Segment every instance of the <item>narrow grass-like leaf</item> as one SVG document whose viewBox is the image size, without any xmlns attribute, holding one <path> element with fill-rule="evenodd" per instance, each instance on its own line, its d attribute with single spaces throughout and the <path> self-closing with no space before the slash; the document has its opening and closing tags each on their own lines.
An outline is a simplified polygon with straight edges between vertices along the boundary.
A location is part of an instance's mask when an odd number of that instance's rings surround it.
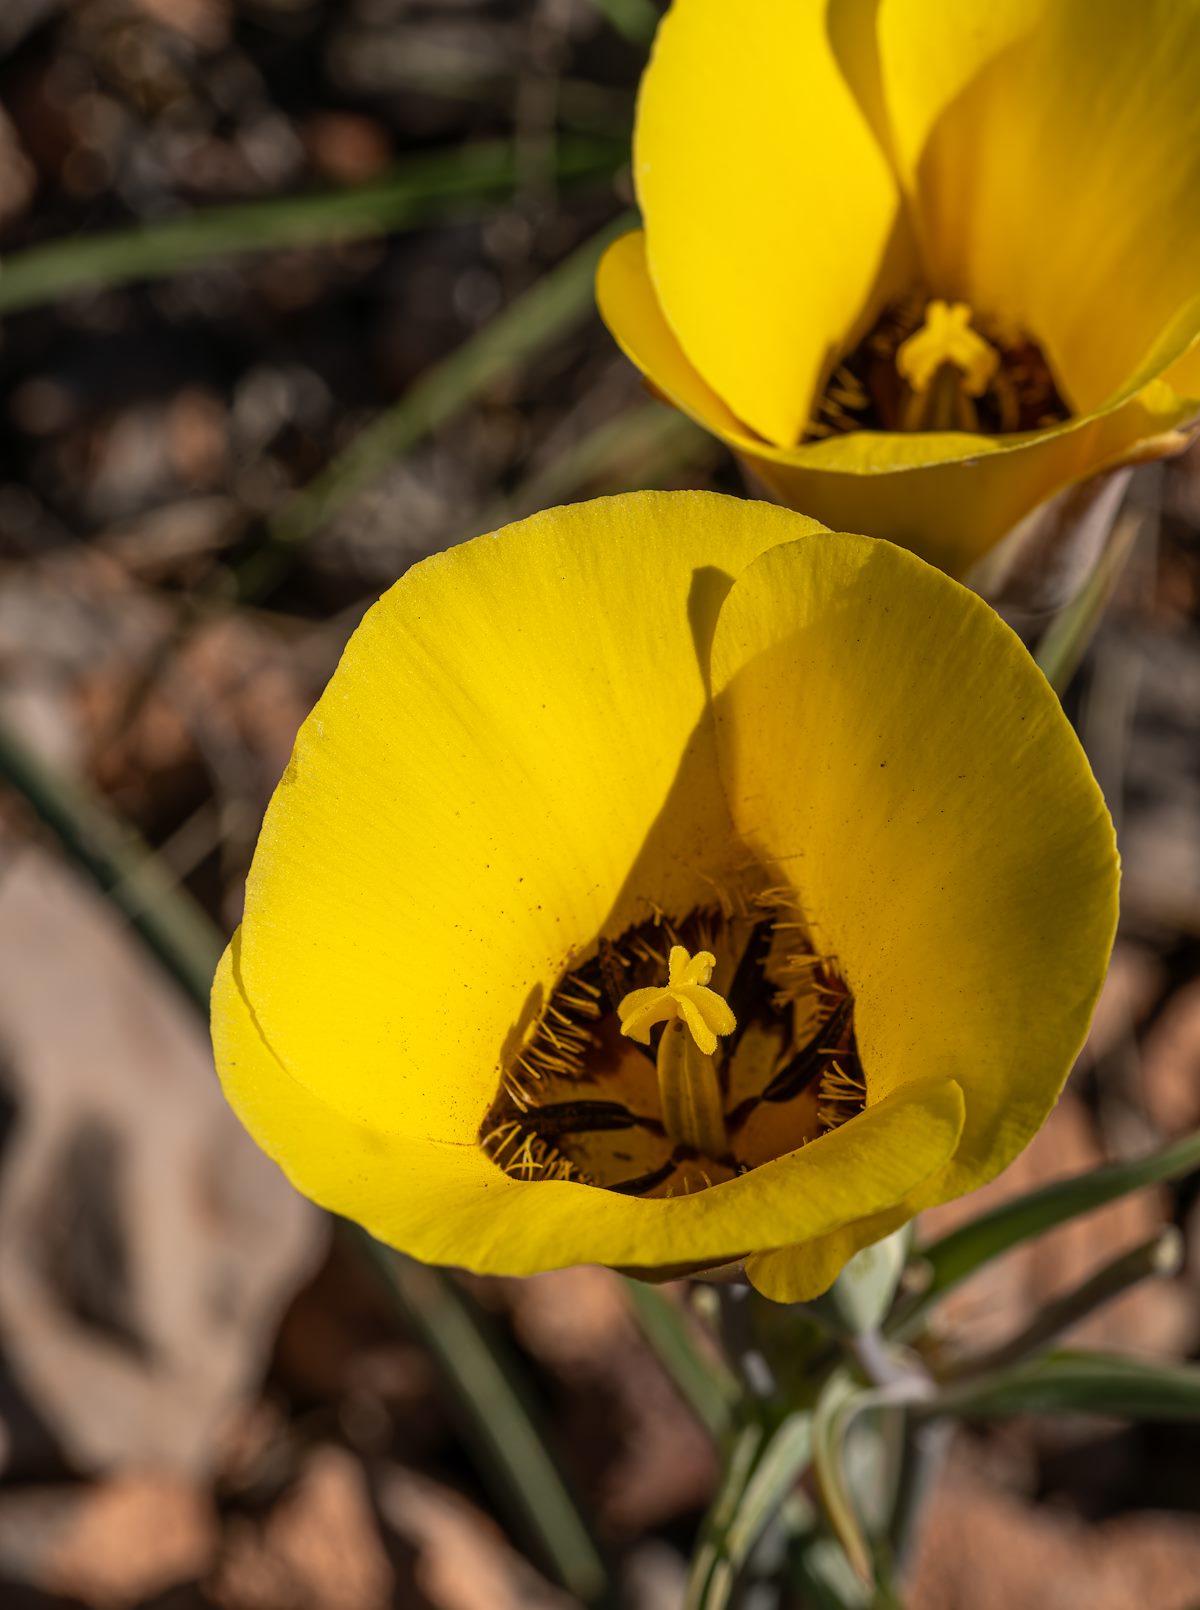
<svg viewBox="0 0 1200 1610">
<path fill-rule="evenodd" d="M 241 600 L 258 597 L 278 582 L 290 567 L 300 547 L 388 465 L 406 453 L 508 371 L 545 348 L 592 311 L 594 270 L 605 245 L 630 226 L 630 215 L 623 215 L 600 231 L 454 351 L 419 378 L 400 401 L 371 424 L 311 482 L 269 521 L 264 544 L 246 557 L 234 571 L 235 592 Z"/>
<path fill-rule="evenodd" d="M 638 1280 L 626 1279 L 624 1285 L 642 1333 L 685 1401 L 714 1439 L 721 1439 L 729 1430 L 732 1409 L 738 1397 L 738 1383 L 720 1359 L 704 1357 L 693 1338 L 686 1317 L 673 1302 L 653 1286 Z"/>
<path fill-rule="evenodd" d="M 90 876 L 207 1019 L 210 983 L 225 943 L 220 933 L 186 889 L 179 885 L 132 827 L 90 794 L 82 784 L 66 779 L 44 763 L 10 731 L 0 725 L 0 779 L 18 792 L 53 832 L 72 861 Z"/>
<path fill-rule="evenodd" d="M 398 1255 L 360 1231 L 360 1242 L 384 1281 L 404 1321 L 430 1353 L 454 1395 L 463 1433 L 475 1450 L 497 1506 L 507 1514 L 561 1584 L 587 1606 L 607 1606 L 615 1602 L 603 1557 L 538 1429 L 515 1363 L 497 1337 L 486 1335 L 475 1308 L 450 1275 Z"/>
<path fill-rule="evenodd" d="M 1168 1365 L 1100 1353 L 1064 1351 L 942 1391 L 919 1411 L 924 1414 L 946 1414 L 970 1419 L 1014 1415 L 1084 1414 L 1135 1420 L 1200 1421 L 1200 1366 Z"/>
<path fill-rule="evenodd" d="M 517 181 L 519 156 L 512 143 L 498 141 L 477 144 L 413 161 L 384 178 L 360 186 L 206 210 L 151 223 L 41 245 L 0 259 L 0 313 L 11 313 L 88 289 L 169 276 L 218 259 L 245 253 L 328 245 L 407 228 L 509 195 Z M 629 158 L 626 142 L 596 138 L 563 138 L 555 143 L 551 174 L 563 183 L 612 175 Z"/>
<path fill-rule="evenodd" d="M 730 1601 L 739 1574 L 760 1538 L 779 1512 L 812 1457 L 812 1416 L 807 1412 L 793 1412 L 772 1428 L 757 1420 L 742 1427 L 731 1444 L 720 1489 L 710 1509 L 693 1561 L 684 1610 L 723 1610 Z"/>
<path fill-rule="evenodd" d="M 1058 1338 L 1145 1279 L 1176 1274 L 1183 1259 L 1183 1238 L 1172 1224 L 1101 1267 L 1083 1282 L 1040 1307 L 1026 1326 L 1006 1342 L 986 1354 L 957 1360 L 953 1366 L 939 1373 L 938 1378 L 943 1384 L 983 1378 L 1014 1366 L 1044 1351 Z"/>
<path fill-rule="evenodd" d="M 514 490 L 496 519 L 515 519 L 578 496 L 582 489 L 603 486 L 629 491 L 655 487 L 682 467 L 713 460 L 723 451 L 719 443 L 679 412 L 658 402 L 651 402 L 607 419 L 574 441 L 547 465 L 527 478 Z"/>
<path fill-rule="evenodd" d="M 1034 658 L 1056 692 L 1063 693 L 1079 665 L 1099 624 L 1139 534 L 1140 522 L 1135 516 L 1125 516 L 1117 521 L 1091 574 L 1077 595 L 1057 617 L 1042 638 Z"/>
<path fill-rule="evenodd" d="M 856 1576 L 866 1585 L 873 1579 L 871 1552 L 845 1479 L 844 1452 L 846 1437 L 853 1419 L 875 1399 L 873 1393 L 858 1384 L 848 1370 L 838 1369 L 831 1374 L 817 1402 L 812 1424 L 812 1457 L 825 1514 Z"/>
<path fill-rule="evenodd" d="M 658 25 L 659 13 L 650 0 L 593 0 L 597 10 L 601 12 L 614 30 L 634 46 L 648 45 Z"/>
<path fill-rule="evenodd" d="M 915 1333 L 935 1305 L 949 1291 L 1000 1256 L 1024 1242 L 1143 1187 L 1176 1179 L 1200 1169 L 1200 1130 L 1135 1161 L 1112 1164 L 1052 1184 L 1000 1205 L 923 1249 L 920 1258 L 929 1275 L 924 1289 L 900 1306 L 885 1328 L 891 1338 L 905 1338 Z"/>
</svg>

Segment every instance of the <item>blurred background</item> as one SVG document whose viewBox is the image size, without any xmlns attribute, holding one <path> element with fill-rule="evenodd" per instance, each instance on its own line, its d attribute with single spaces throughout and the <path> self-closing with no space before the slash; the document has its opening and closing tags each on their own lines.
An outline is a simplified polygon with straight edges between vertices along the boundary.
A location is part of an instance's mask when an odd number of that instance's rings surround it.
<svg viewBox="0 0 1200 1610">
<path fill-rule="evenodd" d="M 632 204 L 627 165 L 635 86 L 658 13 L 651 0 L 3 0 L 0 30 L 0 1607 L 193 1610 L 565 1610 L 577 1603 L 674 1610 L 716 1470 L 712 1390 L 678 1373 L 685 1293 L 655 1301 L 608 1272 L 586 1268 L 522 1282 L 468 1279 L 374 1261 L 361 1241 L 302 1202 L 241 1133 L 215 1086 L 201 1006 L 217 949 L 235 924 L 260 817 L 301 722 L 369 602 L 421 556 L 551 503 L 640 486 L 742 488 L 725 450 L 648 396 L 594 315 L 591 270 Z M 1117 819 L 1126 868 L 1122 935 L 1090 1045 L 1052 1122 L 986 1201 L 1148 1146 L 1200 1124 L 1200 454 L 1140 474 L 1125 518 L 1130 561 L 1067 700 Z M 1200 1433 L 1194 1428 L 1040 1420 L 962 1433 L 933 1499 L 911 1579 L 912 1610 L 1194 1610 L 1200 1603 Z M 1144 1285 L 1088 1322 L 1086 1341 L 1163 1358 L 1195 1357 L 1200 1339 L 1200 1180 L 1129 1198 L 993 1266 L 950 1305 L 951 1339 L 1000 1340 L 1044 1301 L 1168 1220 L 1186 1231 L 1190 1262 L 1178 1280 Z M 943 1228 L 980 1209 L 978 1196 L 934 1216 Z"/>
</svg>

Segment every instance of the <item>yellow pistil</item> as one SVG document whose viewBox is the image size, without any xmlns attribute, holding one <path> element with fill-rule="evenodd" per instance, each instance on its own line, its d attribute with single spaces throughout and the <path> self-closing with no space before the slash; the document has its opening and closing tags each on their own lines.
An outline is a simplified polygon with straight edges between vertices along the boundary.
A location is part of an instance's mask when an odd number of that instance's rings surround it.
<svg viewBox="0 0 1200 1610">
<path fill-rule="evenodd" d="M 667 985 L 635 990 L 626 995 L 618 1007 L 622 1034 L 648 1046 L 651 1028 L 662 1022 L 665 1026 L 658 1045 L 657 1072 L 663 1123 L 669 1137 L 679 1144 L 689 1145 L 714 1159 L 724 1155 L 728 1147 L 720 1083 L 713 1058 L 719 1037 L 730 1035 L 736 1028 L 735 1016 L 721 995 L 707 987 L 716 962 L 712 952 L 700 951 L 693 957 L 683 945 L 670 948 Z"/>
<path fill-rule="evenodd" d="M 927 305 L 924 324 L 897 349 L 895 367 L 912 391 L 904 423 L 908 430 L 960 430 L 977 428 L 977 417 L 972 400 L 983 395 L 999 369 L 1000 355 L 994 347 L 971 326 L 972 309 L 965 301 L 951 304 L 935 299 Z"/>
</svg>

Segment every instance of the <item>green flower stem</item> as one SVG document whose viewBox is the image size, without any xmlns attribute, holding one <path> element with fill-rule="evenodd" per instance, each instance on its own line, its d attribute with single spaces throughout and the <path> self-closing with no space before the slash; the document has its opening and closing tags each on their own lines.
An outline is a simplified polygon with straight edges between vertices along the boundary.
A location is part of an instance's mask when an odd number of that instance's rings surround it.
<svg viewBox="0 0 1200 1610">
<path fill-rule="evenodd" d="M 1183 1240 L 1175 1226 L 1169 1226 L 1100 1269 L 1077 1287 L 1045 1305 L 1022 1331 L 1004 1344 L 987 1353 L 958 1360 L 951 1367 L 937 1372 L 940 1384 L 961 1383 L 1004 1371 L 1044 1351 L 1058 1338 L 1100 1308 L 1147 1278 L 1178 1273 L 1183 1257 Z"/>
<path fill-rule="evenodd" d="M 905 1406 L 933 1395 L 936 1389 L 925 1365 L 918 1355 L 890 1347 L 879 1330 L 869 1330 L 844 1339 L 842 1347 L 871 1388 L 864 1400 L 845 1406 L 844 1428 L 860 1408 L 875 1405 L 882 1413 L 879 1435 L 880 1459 L 886 1459 L 886 1539 L 890 1555 L 889 1568 L 902 1570 L 912 1546 L 920 1513 L 943 1461 L 948 1442 L 947 1430 L 940 1422 L 915 1420 Z"/>
<path fill-rule="evenodd" d="M 953 1430 L 951 1423 L 934 1419 L 924 1419 L 902 1410 L 902 1440 L 887 1536 L 891 1555 L 891 1565 L 896 1574 L 903 1574 L 909 1565 L 918 1536 L 920 1517 L 934 1488 L 949 1449 Z"/>
<path fill-rule="evenodd" d="M 328 245 L 380 235 L 452 215 L 511 194 L 518 182 L 518 153 L 511 142 L 495 140 L 419 159 L 370 184 L 309 195 L 277 198 L 206 211 L 120 230 L 57 241 L 0 259 L 0 313 L 12 313 L 86 290 L 173 275 L 233 255 Z M 626 141 L 591 138 L 561 138 L 554 143 L 553 176 L 563 182 L 604 178 L 616 172 L 629 157 Z"/>
<path fill-rule="evenodd" d="M 1078 593 L 1052 622 L 1039 643 L 1035 658 L 1050 684 L 1061 696 L 1071 681 L 1101 621 L 1141 531 L 1141 521 L 1135 516 L 1127 514 L 1117 520 L 1099 559 Z"/>
</svg>

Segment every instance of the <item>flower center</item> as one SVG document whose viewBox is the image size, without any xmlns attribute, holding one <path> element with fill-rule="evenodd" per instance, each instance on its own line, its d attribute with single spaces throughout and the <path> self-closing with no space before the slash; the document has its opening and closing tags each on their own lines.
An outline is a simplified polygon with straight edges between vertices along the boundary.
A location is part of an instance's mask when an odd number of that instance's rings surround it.
<svg viewBox="0 0 1200 1610">
<path fill-rule="evenodd" d="M 965 302 L 949 303 L 917 292 L 887 309 L 864 340 L 836 366 L 807 430 L 807 441 L 858 430 L 906 431 L 956 431 L 997 434 L 1040 429 L 1070 417 L 1042 352 L 1032 338 L 982 318 Z"/>
<path fill-rule="evenodd" d="M 660 913 L 612 941 L 600 940 L 592 954 L 565 974 L 501 1077 L 500 1089 L 482 1125 L 480 1141 L 498 1166 L 519 1179 L 571 1179 L 631 1195 L 666 1196 L 708 1188 L 795 1149 L 863 1110 L 865 1087 L 854 1038 L 852 997 L 833 960 L 818 953 L 788 891 L 771 890 L 671 920 Z"/>
</svg>

